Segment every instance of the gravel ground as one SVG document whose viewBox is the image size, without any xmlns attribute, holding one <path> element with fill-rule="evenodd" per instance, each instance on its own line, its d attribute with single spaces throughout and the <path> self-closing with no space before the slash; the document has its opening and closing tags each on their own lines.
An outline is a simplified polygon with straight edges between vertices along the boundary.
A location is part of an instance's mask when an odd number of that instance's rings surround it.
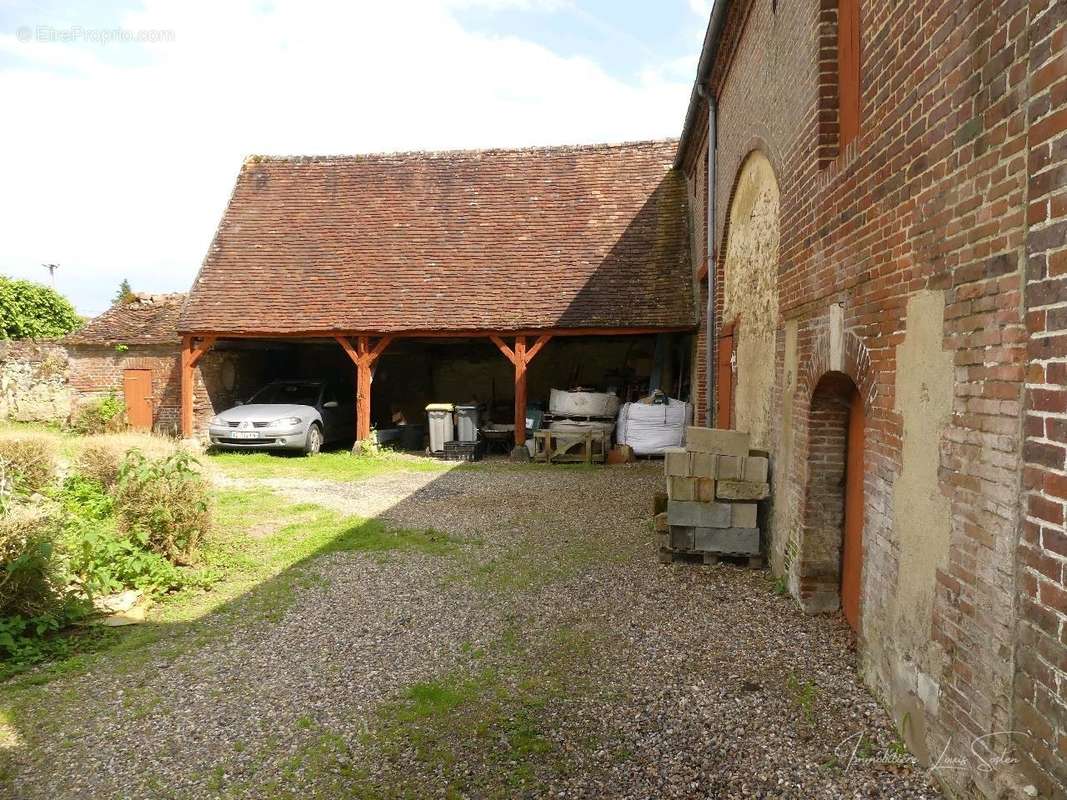
<svg viewBox="0 0 1067 800">
<path fill-rule="evenodd" d="M 293 479 L 225 481 L 231 485 L 267 485 L 290 500 L 318 503 L 348 513 L 379 516 L 404 527 L 440 529 L 465 542 L 454 555 L 402 554 L 383 558 L 344 552 L 321 557 L 291 606 L 275 619 L 229 617 L 225 634 L 176 651 L 159 642 L 119 676 L 108 671 L 106 657 L 91 672 L 61 677 L 38 689 L 33 725 L 24 720 L 8 747 L 7 786 L 16 798 L 301 797 L 373 796 L 446 796 L 903 798 L 939 796 L 923 771 L 851 757 L 859 734 L 865 737 L 858 756 L 881 754 L 895 739 L 889 719 L 857 679 L 857 660 L 849 630 L 838 618 L 806 616 L 772 590 L 767 573 L 736 568 L 657 564 L 647 516 L 661 473 L 654 465 L 581 470 L 492 466 L 440 474 L 396 473 L 353 484 Z M 421 681 L 456 681 L 456 676 L 483 675 L 476 691 L 444 704 L 440 713 L 423 717 L 395 713 L 406 688 Z"/>
</svg>

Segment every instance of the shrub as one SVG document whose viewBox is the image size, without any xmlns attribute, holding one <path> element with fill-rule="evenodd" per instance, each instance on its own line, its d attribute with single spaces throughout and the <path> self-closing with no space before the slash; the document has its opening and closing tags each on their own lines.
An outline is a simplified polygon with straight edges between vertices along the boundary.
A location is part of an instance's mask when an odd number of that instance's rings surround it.
<svg viewBox="0 0 1067 800">
<path fill-rule="evenodd" d="M 152 457 L 161 458 L 174 453 L 177 449 L 174 441 L 162 436 L 128 432 L 122 433 L 92 436 L 86 439 L 81 451 L 74 460 L 73 468 L 76 473 L 94 481 L 109 490 L 117 483 L 119 471 L 127 453 L 133 449 L 137 449 Z"/>
<path fill-rule="evenodd" d="M 84 323 L 68 300 L 51 288 L 26 280 L 14 280 L 0 275 L 0 339 L 47 338 L 59 338 L 81 327 Z"/>
<path fill-rule="evenodd" d="M 58 513 L 52 508 L 19 506 L 0 516 L 0 617 L 13 616 L 36 617 L 54 612 L 63 603 L 66 585 L 54 543 L 61 527 Z"/>
<path fill-rule="evenodd" d="M 161 459 L 150 459 L 135 448 L 128 453 L 120 469 L 115 492 L 115 499 L 119 532 L 177 564 L 191 564 L 200 541 L 207 532 L 210 524 L 207 482 L 197 470 L 199 463 L 186 452 L 180 451 Z"/>
<path fill-rule="evenodd" d="M 19 434 L 0 437 L 0 479 L 7 489 L 22 493 L 40 492 L 54 479 L 56 472 L 56 446 L 55 441 L 43 435 Z"/>
<path fill-rule="evenodd" d="M 122 430 L 126 425 L 126 411 L 124 402 L 113 390 L 106 397 L 80 404 L 75 412 L 71 421 L 71 427 L 75 432 L 85 435 L 103 434 Z"/>
</svg>

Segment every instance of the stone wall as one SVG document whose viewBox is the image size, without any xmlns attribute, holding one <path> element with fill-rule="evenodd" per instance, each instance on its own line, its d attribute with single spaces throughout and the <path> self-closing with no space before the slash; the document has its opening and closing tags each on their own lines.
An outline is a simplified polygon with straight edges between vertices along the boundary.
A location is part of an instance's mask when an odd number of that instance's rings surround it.
<svg viewBox="0 0 1067 800">
<path fill-rule="evenodd" d="M 64 422 L 70 417 L 73 394 L 67 380 L 67 354 L 63 347 L 55 343 L 23 341 L 0 341 L 0 419 L 41 422 Z"/>
</svg>

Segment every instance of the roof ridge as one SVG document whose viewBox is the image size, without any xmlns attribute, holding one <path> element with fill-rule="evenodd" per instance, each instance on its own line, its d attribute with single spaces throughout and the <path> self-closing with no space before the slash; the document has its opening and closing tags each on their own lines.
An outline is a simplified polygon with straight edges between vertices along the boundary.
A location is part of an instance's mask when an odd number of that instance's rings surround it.
<svg viewBox="0 0 1067 800">
<path fill-rule="evenodd" d="M 518 147 L 467 148 L 436 150 L 404 150 L 341 154 L 320 154 L 316 155 L 300 154 L 275 155 L 251 154 L 244 159 L 244 164 L 255 163 L 309 163 L 335 161 L 355 161 L 378 158 L 397 158 L 475 156 L 506 154 L 565 153 L 599 151 L 615 149 L 634 149 L 657 146 L 676 146 L 680 140 L 676 137 L 583 144 L 537 145 Z"/>
</svg>

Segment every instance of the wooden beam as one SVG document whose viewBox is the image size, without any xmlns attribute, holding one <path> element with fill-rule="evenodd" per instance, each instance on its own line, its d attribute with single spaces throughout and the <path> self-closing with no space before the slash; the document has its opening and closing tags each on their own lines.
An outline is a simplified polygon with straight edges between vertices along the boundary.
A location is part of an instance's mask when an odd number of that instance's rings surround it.
<svg viewBox="0 0 1067 800">
<path fill-rule="evenodd" d="M 430 329 L 411 329 L 392 331 L 388 335 L 393 338 L 483 338 L 495 336 L 539 336 L 545 334 L 555 337 L 572 336 L 603 336 L 638 335 L 679 332 L 692 332 L 696 330 L 696 325 L 673 325 L 663 326 L 544 328 L 518 328 L 510 330 L 492 329 L 458 329 L 452 330 Z M 381 332 L 369 331 L 327 330 L 275 332 L 267 331 L 211 331 L 185 332 L 186 336 L 204 337 L 211 336 L 221 339 L 259 339 L 276 340 L 299 339 L 316 339 L 325 340 L 362 335 L 371 336 L 384 336 Z"/>
<path fill-rule="evenodd" d="M 183 340 L 181 351 L 180 383 L 181 399 L 181 432 L 184 439 L 193 436 L 193 395 L 195 375 L 193 371 L 192 355 L 193 351 L 193 338 L 187 335 Z"/>
<path fill-rule="evenodd" d="M 194 368 L 206 353 L 212 349 L 216 341 L 216 337 L 212 336 L 208 336 L 204 338 L 199 346 L 193 345 L 191 349 L 190 364 Z"/>
<path fill-rule="evenodd" d="M 498 348 L 512 364 L 517 364 L 516 354 L 502 339 L 498 334 L 489 334 L 489 337 Z"/>
<path fill-rule="evenodd" d="M 370 364 L 363 359 L 357 366 L 356 441 L 360 442 L 369 439 L 371 426 L 370 422 L 371 408 L 371 390 L 372 374 Z"/>
<path fill-rule="evenodd" d="M 348 338 L 339 335 L 334 337 L 336 340 L 342 347 L 348 355 L 354 364 L 359 365 L 359 357 Z"/>
<path fill-rule="evenodd" d="M 545 345 L 551 340 L 552 336 L 551 334 L 544 334 L 539 337 L 535 343 L 526 354 L 526 363 L 529 364 Z"/>
<path fill-rule="evenodd" d="M 526 341 L 524 336 L 516 336 L 514 349 L 515 379 L 515 447 L 525 446 L 526 438 L 526 415 L 527 383 L 526 379 L 527 361 Z"/>
<path fill-rule="evenodd" d="M 380 356 L 393 340 L 393 335 L 386 335 L 381 337 L 370 352 L 370 359 L 372 363 Z"/>
</svg>

